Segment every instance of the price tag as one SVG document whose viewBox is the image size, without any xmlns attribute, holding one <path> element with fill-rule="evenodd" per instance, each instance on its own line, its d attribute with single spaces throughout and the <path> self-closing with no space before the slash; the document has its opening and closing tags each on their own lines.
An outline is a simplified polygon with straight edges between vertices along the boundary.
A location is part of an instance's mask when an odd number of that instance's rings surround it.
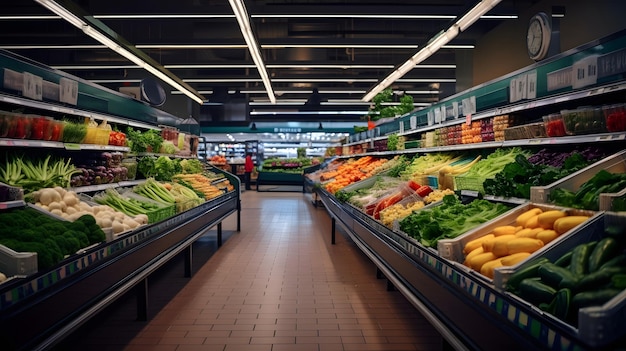
<svg viewBox="0 0 626 351">
<path fill-rule="evenodd" d="M 5 203 L 0 203 L 0 209 L 7 209 L 8 207 L 9 206 Z"/>
<path fill-rule="evenodd" d="M 417 117 L 415 116 L 411 116 L 410 119 L 410 129 L 413 130 L 417 128 Z"/>
<path fill-rule="evenodd" d="M 612 140 L 612 135 L 604 135 L 602 136 L 598 136 L 596 139 L 596 141 L 608 141 Z"/>
<path fill-rule="evenodd" d="M 530 139 L 528 142 L 528 144 L 534 145 L 535 144 L 541 144 L 542 142 L 542 140 L 540 139 Z"/>
<path fill-rule="evenodd" d="M 469 126 L 470 125 L 471 125 L 472 116 L 471 114 L 467 114 L 465 118 L 466 118 L 465 124 Z"/>
<path fill-rule="evenodd" d="M 81 148 L 80 144 L 70 143 L 65 143 L 64 146 L 66 150 L 81 150 Z"/>
<path fill-rule="evenodd" d="M 37 76 L 27 72 L 23 72 L 23 81 L 22 96 L 36 100 L 42 100 L 43 96 L 43 81 L 42 77 Z"/>
<path fill-rule="evenodd" d="M 526 95 L 527 99 L 535 99 L 537 96 L 537 72 L 538 71 L 534 70 L 527 74 Z"/>
<path fill-rule="evenodd" d="M 62 77 L 60 80 L 59 88 L 60 90 L 60 101 L 66 103 L 73 105 L 77 105 L 78 91 L 78 83 L 77 81 Z"/>
</svg>

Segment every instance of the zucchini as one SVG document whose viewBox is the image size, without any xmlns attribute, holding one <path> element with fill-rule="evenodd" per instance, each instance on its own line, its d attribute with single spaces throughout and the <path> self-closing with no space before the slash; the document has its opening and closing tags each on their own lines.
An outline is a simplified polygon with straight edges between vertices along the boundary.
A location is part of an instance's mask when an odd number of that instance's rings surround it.
<svg viewBox="0 0 626 351">
<path fill-rule="evenodd" d="M 607 288 L 599 290 L 591 291 L 586 291 L 580 292 L 574 295 L 572 299 L 572 305 L 577 308 L 580 308 L 590 306 L 598 306 L 602 305 L 613 298 L 618 294 L 623 291 L 623 289 Z"/>
<path fill-rule="evenodd" d="M 619 248 L 617 241 L 611 237 L 607 237 L 600 240 L 593 250 L 589 258 L 588 267 L 588 272 L 594 272 L 599 269 L 602 264 L 608 261 L 615 256 Z"/>
<path fill-rule="evenodd" d="M 578 276 L 582 276 L 587 273 L 588 265 L 589 258 L 592 250 L 587 244 L 583 244 L 576 246 L 572 252 L 572 255 L 570 265 L 570 270 L 574 275 Z"/>
<path fill-rule="evenodd" d="M 554 262 L 557 266 L 563 267 L 567 267 L 570 264 L 573 252 L 571 251 L 569 251 Z"/>
<path fill-rule="evenodd" d="M 528 262 L 526 266 L 521 268 L 512 274 L 508 279 L 506 286 L 507 290 L 512 291 L 517 291 L 519 285 L 524 279 L 533 277 L 537 277 L 537 270 L 542 264 L 550 262 L 547 258 L 542 257 L 535 260 Z"/>
<path fill-rule="evenodd" d="M 546 284 L 542 283 L 540 279 L 536 278 L 526 278 L 520 282 L 519 287 L 519 295 L 524 299 L 536 305 L 543 303 L 550 303 L 553 299 L 556 294 L 557 290 Z"/>
<path fill-rule="evenodd" d="M 592 273 L 587 274 L 586 276 L 582 277 L 576 286 L 575 291 L 584 291 L 592 289 L 595 290 L 599 287 L 603 286 L 607 284 L 611 281 L 612 276 L 622 273 L 626 273 L 626 267 L 613 266 L 604 268 Z"/>
<path fill-rule="evenodd" d="M 573 288 L 578 282 L 579 278 L 575 275 L 568 269 L 563 267 L 558 266 L 555 264 L 549 262 L 542 265 L 538 268 L 538 274 L 545 283 L 554 288 Z"/>
</svg>

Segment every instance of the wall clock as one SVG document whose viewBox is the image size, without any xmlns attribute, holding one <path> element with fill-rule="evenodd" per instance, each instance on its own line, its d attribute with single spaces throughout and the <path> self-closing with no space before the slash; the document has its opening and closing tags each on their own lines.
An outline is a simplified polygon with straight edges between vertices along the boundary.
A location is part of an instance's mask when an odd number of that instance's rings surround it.
<svg viewBox="0 0 626 351">
<path fill-rule="evenodd" d="M 552 28 L 550 18 L 546 13 L 540 12 L 532 17 L 529 22 L 527 33 L 526 41 L 529 57 L 533 60 L 538 61 L 544 59 L 548 53 L 551 41 Z"/>
</svg>

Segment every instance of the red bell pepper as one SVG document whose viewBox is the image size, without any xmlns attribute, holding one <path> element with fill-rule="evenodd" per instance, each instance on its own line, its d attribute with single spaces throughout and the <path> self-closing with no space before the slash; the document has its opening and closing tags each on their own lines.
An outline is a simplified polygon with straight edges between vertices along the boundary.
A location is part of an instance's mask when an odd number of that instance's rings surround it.
<svg viewBox="0 0 626 351">
<path fill-rule="evenodd" d="M 412 180 L 409 180 L 407 185 L 412 189 L 415 191 L 421 187 L 421 185 L 416 182 Z"/>
<path fill-rule="evenodd" d="M 422 185 L 419 189 L 416 190 L 416 194 L 421 197 L 425 197 L 433 191 L 434 190 L 430 187 L 426 185 Z"/>
</svg>

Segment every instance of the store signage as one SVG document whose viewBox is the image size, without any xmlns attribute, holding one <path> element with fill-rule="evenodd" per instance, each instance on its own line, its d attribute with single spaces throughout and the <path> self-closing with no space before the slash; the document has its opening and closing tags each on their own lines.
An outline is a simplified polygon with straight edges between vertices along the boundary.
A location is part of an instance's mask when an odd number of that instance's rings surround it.
<svg viewBox="0 0 626 351">
<path fill-rule="evenodd" d="M 73 105 L 77 105 L 78 91 L 78 83 L 77 81 L 62 77 L 60 80 L 59 88 L 60 90 L 60 102 L 62 102 Z"/>
<path fill-rule="evenodd" d="M 41 101 L 43 98 L 43 78 L 35 75 L 28 72 L 23 72 L 23 80 L 22 95 L 25 97 Z"/>
<path fill-rule="evenodd" d="M 274 128 L 274 130 L 275 133 L 300 133 L 302 132 L 302 128 L 293 127 L 285 128 L 279 127 Z"/>
</svg>

